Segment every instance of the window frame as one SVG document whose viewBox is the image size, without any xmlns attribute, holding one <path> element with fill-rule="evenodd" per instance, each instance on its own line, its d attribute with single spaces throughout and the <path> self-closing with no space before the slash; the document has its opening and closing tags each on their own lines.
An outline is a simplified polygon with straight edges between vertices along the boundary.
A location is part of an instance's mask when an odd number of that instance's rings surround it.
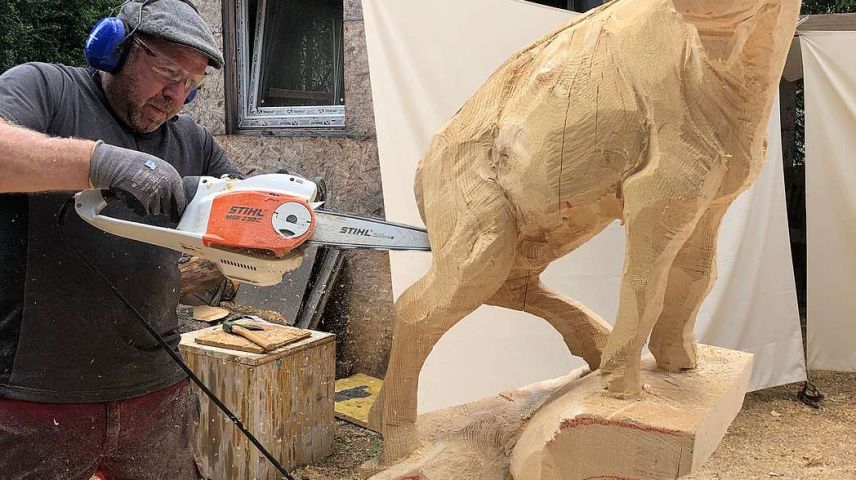
<svg viewBox="0 0 856 480">
<path fill-rule="evenodd" d="M 267 2 L 277 0 L 257 0 L 256 19 L 248 19 L 248 0 L 231 0 L 223 2 L 224 36 L 224 52 L 228 58 L 225 72 L 227 133 L 232 134 L 299 136 L 346 136 L 345 105 L 292 106 L 288 107 L 258 107 L 257 101 L 263 49 L 265 16 Z M 256 27 L 253 52 L 249 52 L 250 21 L 256 22 Z M 344 54 L 344 16 L 342 30 L 336 52 Z M 344 69 L 344 58 L 341 63 Z"/>
</svg>

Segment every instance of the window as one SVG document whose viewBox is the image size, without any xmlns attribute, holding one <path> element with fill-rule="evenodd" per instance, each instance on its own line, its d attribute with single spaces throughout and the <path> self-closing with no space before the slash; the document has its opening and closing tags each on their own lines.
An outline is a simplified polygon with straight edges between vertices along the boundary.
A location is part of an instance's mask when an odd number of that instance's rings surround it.
<svg viewBox="0 0 856 480">
<path fill-rule="evenodd" d="M 235 0 L 234 54 L 236 70 L 233 80 L 236 100 L 232 105 L 238 115 L 230 114 L 230 124 L 240 131 L 268 133 L 291 133 L 317 134 L 341 132 L 344 126 L 343 0 Z"/>
</svg>

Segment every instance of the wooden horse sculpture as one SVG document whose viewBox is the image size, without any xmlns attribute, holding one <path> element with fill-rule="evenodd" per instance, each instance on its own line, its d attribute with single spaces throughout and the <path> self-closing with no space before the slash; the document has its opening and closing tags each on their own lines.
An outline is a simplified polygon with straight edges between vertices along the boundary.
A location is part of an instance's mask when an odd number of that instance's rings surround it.
<svg viewBox="0 0 856 480">
<path fill-rule="evenodd" d="M 390 362 L 380 398 L 372 410 L 371 422 L 382 426 L 386 439 L 383 463 L 398 459 L 413 450 L 407 429 L 415 422 L 418 377 L 424 361 L 443 334 L 482 303 L 520 310 L 542 317 L 560 332 L 572 354 L 580 356 L 594 369 L 600 368 L 607 395 L 630 399 L 640 395 L 640 354 L 646 339 L 659 367 L 672 372 L 693 369 L 697 363 L 693 327 L 699 307 L 715 281 L 715 250 L 719 224 L 732 201 L 754 181 L 766 157 L 766 125 L 799 12 L 800 0 L 615 0 L 566 24 L 508 59 L 437 134 L 420 162 L 415 181 L 416 200 L 430 236 L 434 259 L 429 272 L 398 298 Z M 589 240 L 617 218 L 626 227 L 626 254 L 615 329 L 582 304 L 558 293 L 538 279 L 548 265 Z"/>
</svg>

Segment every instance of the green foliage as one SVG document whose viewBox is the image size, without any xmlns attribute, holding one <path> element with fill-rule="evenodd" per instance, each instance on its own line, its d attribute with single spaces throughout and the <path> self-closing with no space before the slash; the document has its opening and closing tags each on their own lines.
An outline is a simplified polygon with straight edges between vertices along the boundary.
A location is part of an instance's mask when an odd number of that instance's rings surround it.
<svg viewBox="0 0 856 480">
<path fill-rule="evenodd" d="M 856 0 L 803 0 L 801 12 L 803 15 L 818 14 L 847 13 L 856 13 Z"/>
<path fill-rule="evenodd" d="M 97 20 L 109 14 L 112 8 L 118 4 L 118 0 L 0 0 L 0 72 L 18 64 L 30 61 L 39 61 L 61 63 L 72 65 L 84 65 L 82 48 L 89 31 Z"/>
</svg>

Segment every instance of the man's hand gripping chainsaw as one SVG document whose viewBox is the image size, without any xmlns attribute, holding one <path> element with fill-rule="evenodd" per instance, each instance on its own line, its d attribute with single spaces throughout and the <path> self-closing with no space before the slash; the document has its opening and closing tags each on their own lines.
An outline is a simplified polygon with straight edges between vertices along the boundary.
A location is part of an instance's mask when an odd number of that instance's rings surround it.
<svg viewBox="0 0 856 480">
<path fill-rule="evenodd" d="M 294 174 L 266 174 L 242 180 L 228 178 L 200 177 L 197 190 L 175 229 L 155 226 L 99 215 L 106 203 L 101 190 L 85 190 L 75 195 L 75 209 L 84 220 L 100 229 L 116 235 L 168 248 L 207 259 L 217 264 L 225 276 L 244 282 L 264 286 L 279 283 L 283 274 L 298 267 L 302 258 L 301 245 L 316 245 L 347 249 L 354 248 L 388 250 L 430 250 L 427 233 L 424 229 L 320 209 L 322 203 L 314 203 L 318 189 L 315 183 Z"/>
</svg>

